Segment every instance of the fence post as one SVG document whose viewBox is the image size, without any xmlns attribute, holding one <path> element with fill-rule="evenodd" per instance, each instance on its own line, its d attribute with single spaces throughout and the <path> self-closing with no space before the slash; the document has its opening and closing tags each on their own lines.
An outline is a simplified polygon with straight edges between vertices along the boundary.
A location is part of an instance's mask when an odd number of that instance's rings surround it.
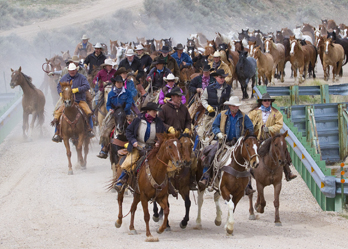
<svg viewBox="0 0 348 249">
<path fill-rule="evenodd" d="M 339 139 L 339 149 L 340 159 L 343 160 L 344 160 L 348 152 L 347 135 L 347 118 L 348 116 L 346 112 L 346 104 L 338 104 L 338 119 Z"/>
<path fill-rule="evenodd" d="M 297 85 L 293 85 L 295 86 L 290 86 L 290 97 L 291 105 L 298 105 L 299 103 L 299 86 Z"/>
<path fill-rule="evenodd" d="M 327 84 L 322 84 L 324 85 L 320 85 L 321 102 L 322 103 L 330 103 L 329 87 L 329 85 Z"/>
</svg>

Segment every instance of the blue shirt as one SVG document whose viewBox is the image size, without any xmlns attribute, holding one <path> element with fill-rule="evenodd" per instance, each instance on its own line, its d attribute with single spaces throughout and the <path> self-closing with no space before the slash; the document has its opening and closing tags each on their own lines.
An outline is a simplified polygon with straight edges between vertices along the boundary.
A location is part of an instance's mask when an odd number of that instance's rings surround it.
<svg viewBox="0 0 348 249">
<path fill-rule="evenodd" d="M 232 138 L 236 138 L 236 123 L 238 118 L 236 114 L 234 118 L 232 115 L 229 115 L 229 120 L 230 126 L 227 136 L 227 141 L 230 141 L 234 139 Z"/>
<path fill-rule="evenodd" d="M 182 52 L 180 59 L 178 56 L 178 52 L 176 52 L 171 55 L 171 56 L 176 60 L 179 67 L 180 69 L 180 64 L 181 66 L 182 62 L 186 62 L 186 66 L 191 66 L 193 63 L 191 57 L 187 54 L 183 52 L 183 54 Z"/>
</svg>

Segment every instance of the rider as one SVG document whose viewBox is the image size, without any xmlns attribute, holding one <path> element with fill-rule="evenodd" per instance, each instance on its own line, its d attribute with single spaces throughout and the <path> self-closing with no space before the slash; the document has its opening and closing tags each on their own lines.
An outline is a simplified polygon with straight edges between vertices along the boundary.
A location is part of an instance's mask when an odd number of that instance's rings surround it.
<svg viewBox="0 0 348 249">
<path fill-rule="evenodd" d="M 213 61 L 209 63 L 210 67 L 214 69 L 214 70 L 223 69 L 226 74 L 227 74 L 226 79 L 226 83 L 230 85 L 232 84 L 232 74 L 230 68 L 226 63 L 221 60 L 221 55 L 219 51 L 216 51 L 213 55 Z"/>
<path fill-rule="evenodd" d="M 84 34 L 81 39 L 82 39 L 82 42 L 77 44 L 75 51 L 74 50 L 74 55 L 78 55 L 80 59 L 85 59 L 89 54 L 93 53 L 93 46 L 89 41 L 88 43 L 89 38 Z"/>
<path fill-rule="evenodd" d="M 115 74 L 115 76 L 120 74 L 124 82 L 124 87 L 131 92 L 132 98 L 135 98 L 137 95 L 137 89 L 135 87 L 133 80 L 130 78 L 128 78 L 128 71 L 123 67 L 119 67 Z"/>
<path fill-rule="evenodd" d="M 86 77 L 87 77 L 87 73 L 85 69 L 81 64 L 80 66 L 80 61 L 78 56 L 77 55 L 73 55 L 72 58 L 68 59 L 67 62 L 67 66 L 62 69 L 64 70 L 62 70 L 51 72 L 48 73 L 49 76 L 58 75 L 60 75 L 60 77 L 58 81 L 62 78 L 61 77 L 68 73 L 68 67 L 70 63 L 74 63 L 78 68 L 78 72 Z"/>
<path fill-rule="evenodd" d="M 164 81 L 167 82 L 166 86 L 163 87 L 160 92 L 159 99 L 159 104 L 162 105 L 166 103 L 169 98 L 167 97 L 165 97 L 167 93 L 171 92 L 171 90 L 175 87 L 175 83 L 177 83 L 178 79 L 179 78 L 175 77 L 174 76 L 171 72 L 168 76 L 163 78 Z M 182 105 L 186 103 L 186 97 L 182 94 L 181 101 Z M 184 92 L 179 88 L 181 92 L 182 93 Z"/>
<path fill-rule="evenodd" d="M 72 81 L 72 91 L 75 95 L 75 101 L 87 116 L 89 120 L 87 124 L 88 128 L 88 137 L 92 138 L 95 136 L 92 130 L 93 126 L 92 117 L 93 113 L 86 102 L 86 93 L 90 88 L 89 84 L 85 76 L 77 72 L 77 68 L 74 63 L 70 63 L 68 70 L 69 73 L 63 76 L 57 86 L 57 91 L 60 96 L 62 91 L 61 89 L 60 82 L 68 82 Z M 62 139 L 59 135 L 59 120 L 64 109 L 64 105 L 61 105 L 54 113 L 54 118 L 50 125 L 56 125 L 56 129 L 55 134 L 52 139 L 52 141 L 61 143 Z"/>
<path fill-rule="evenodd" d="M 164 79 L 164 77 L 168 76 L 171 72 L 166 66 L 165 68 L 165 60 L 162 58 L 157 58 L 153 63 L 154 66 L 155 64 L 155 67 L 151 69 L 148 75 L 147 74 L 147 79 L 148 81 L 152 81 L 152 86 L 154 91 L 155 91 L 165 86 Z"/>
<path fill-rule="evenodd" d="M 213 123 L 212 131 L 220 141 L 226 136 L 226 143 L 231 146 L 235 144 L 238 139 L 249 129 L 249 134 L 253 134 L 254 132 L 253 124 L 248 115 L 244 114 L 239 108 L 242 104 L 237 96 L 233 96 L 227 101 L 223 103 L 230 108 L 219 113 Z M 208 153 L 207 154 L 203 162 L 203 176 L 199 182 L 199 186 L 203 188 L 207 186 L 210 176 L 210 171 L 212 163 L 218 148 L 218 143 L 216 143 L 207 147 L 206 148 L 204 154 Z"/>
<path fill-rule="evenodd" d="M 132 166 L 136 162 L 132 163 L 128 163 L 127 158 L 130 157 L 138 152 L 141 157 L 147 154 L 154 146 L 158 147 L 159 145 L 156 138 L 156 133 L 162 133 L 167 132 L 167 130 L 161 119 L 157 115 L 157 111 L 162 110 L 155 103 L 149 102 L 145 107 L 141 108 L 142 113 L 127 127 L 126 132 L 126 136 L 129 142 L 125 146 L 130 153 L 129 154 L 126 159 L 121 166 L 124 169 L 121 174 L 114 188 L 119 192 L 126 186 L 128 178 L 128 174 L 131 174 Z M 139 159 L 140 162 L 143 159 Z"/>
<path fill-rule="evenodd" d="M 215 82 L 215 79 L 210 73 L 212 69 L 211 69 L 210 65 L 206 64 L 207 65 L 204 65 L 202 74 L 199 75 L 192 79 L 191 83 L 189 85 L 189 90 L 193 96 L 197 93 L 202 94 L 205 88 L 209 85 Z"/>
<path fill-rule="evenodd" d="M 176 47 L 174 47 L 174 50 L 177 50 L 170 56 L 173 57 L 176 61 L 179 68 L 180 68 L 181 64 L 184 67 L 188 67 L 192 66 L 193 63 L 191 58 L 188 54 L 183 52 L 184 47 L 183 46 L 181 43 L 178 43 Z"/>
<path fill-rule="evenodd" d="M 120 106 L 124 105 L 124 110 L 127 116 L 131 114 L 131 109 L 130 111 L 133 101 L 133 99 L 131 94 L 124 86 L 124 82 L 121 76 L 117 75 L 113 78 L 111 78 L 111 82 L 114 83 L 112 90 L 112 91 L 109 92 L 106 107 L 108 112 L 113 113 L 116 106 Z M 101 146 L 101 150 L 97 156 L 100 158 L 106 159 L 108 155 L 108 147 L 110 146 L 107 146 L 102 143 Z M 113 127 L 112 122 L 106 122 L 104 127 L 108 130 L 103 134 L 105 134 L 109 135 Z"/>
<path fill-rule="evenodd" d="M 134 49 L 137 54 L 137 57 L 140 59 L 144 72 L 149 72 L 151 64 L 152 64 L 152 59 L 148 53 L 146 52 L 144 52 L 144 48 L 141 44 L 135 47 L 137 48 Z"/>
<path fill-rule="evenodd" d="M 164 46 L 158 51 L 162 54 L 155 58 L 155 60 L 160 59 L 164 59 L 165 63 L 166 64 L 168 69 L 177 77 L 181 76 L 180 75 L 180 70 L 176 61 L 173 57 L 169 54 L 171 51 L 168 46 Z"/>
<path fill-rule="evenodd" d="M 84 65 L 86 69 L 88 65 L 89 67 L 88 74 L 91 74 L 93 70 L 93 66 L 97 67 L 104 63 L 104 62 L 107 58 L 106 57 L 102 52 L 102 47 L 100 43 L 99 42 L 94 46 L 95 50 L 95 51 L 87 56 L 84 61 Z"/>
<path fill-rule="evenodd" d="M 118 68 L 124 67 L 127 70 L 135 73 L 136 71 L 137 73 L 136 79 L 137 77 L 137 79 L 141 78 L 144 74 L 144 72 L 142 64 L 139 58 L 135 56 L 135 54 L 133 50 L 132 49 L 128 49 L 125 55 L 127 57 L 120 61 Z"/>
<path fill-rule="evenodd" d="M 263 94 L 261 99 L 258 99 L 258 106 L 249 113 L 249 116 L 253 123 L 254 124 L 255 134 L 258 140 L 263 141 L 270 137 L 270 134 L 278 134 L 283 126 L 283 117 L 280 111 L 272 107 L 272 102 L 276 101 L 270 97 L 269 93 Z M 297 175 L 293 174 L 290 169 L 290 165 L 292 161 L 288 150 L 285 151 L 286 155 L 287 163 L 284 167 L 284 171 L 287 182 L 297 177 Z"/>
</svg>

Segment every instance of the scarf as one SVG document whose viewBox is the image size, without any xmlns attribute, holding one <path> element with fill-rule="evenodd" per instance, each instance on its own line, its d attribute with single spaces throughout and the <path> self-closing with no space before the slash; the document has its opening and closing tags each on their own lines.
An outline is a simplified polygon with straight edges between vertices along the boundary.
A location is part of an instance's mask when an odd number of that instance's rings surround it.
<svg viewBox="0 0 348 249">
<path fill-rule="evenodd" d="M 260 107 L 263 113 L 264 112 L 269 112 L 271 110 L 271 106 L 267 107 L 267 108 L 263 105 L 260 106 Z"/>
<path fill-rule="evenodd" d="M 221 61 L 220 61 L 217 63 L 213 62 L 213 67 L 216 71 L 221 64 Z"/>
<path fill-rule="evenodd" d="M 121 93 L 122 89 L 123 88 L 120 88 L 114 87 L 113 91 L 115 92 L 116 96 L 117 96 Z"/>
<path fill-rule="evenodd" d="M 150 115 L 151 114 L 145 113 L 145 118 L 147 122 L 151 124 L 154 120 L 155 118 Z M 157 118 L 157 115 L 156 116 Z"/>
<path fill-rule="evenodd" d="M 157 71 L 159 74 L 164 71 L 164 67 L 162 70 L 157 69 Z"/>
<path fill-rule="evenodd" d="M 124 86 L 126 90 L 127 88 L 127 79 L 124 80 Z"/>
<path fill-rule="evenodd" d="M 181 103 L 178 104 L 174 102 L 170 99 L 171 100 L 169 100 L 166 102 L 174 106 L 174 109 L 179 109 L 181 104 Z"/>
<path fill-rule="evenodd" d="M 204 90 L 209 84 L 210 77 L 208 76 L 209 77 L 202 76 L 202 89 Z"/>
</svg>

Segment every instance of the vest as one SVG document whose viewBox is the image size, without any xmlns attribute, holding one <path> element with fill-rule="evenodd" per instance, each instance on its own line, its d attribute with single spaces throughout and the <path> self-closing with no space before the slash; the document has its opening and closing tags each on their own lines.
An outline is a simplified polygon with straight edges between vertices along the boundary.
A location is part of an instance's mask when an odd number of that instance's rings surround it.
<svg viewBox="0 0 348 249">
<path fill-rule="evenodd" d="M 226 116 L 226 112 L 229 110 L 225 110 L 221 112 L 220 126 L 220 130 L 223 134 L 227 134 L 226 133 L 225 129 L 228 116 L 227 114 Z M 241 111 L 242 115 L 242 125 L 241 134 L 245 133 L 244 132 L 244 122 L 245 114 L 242 112 Z"/>
<path fill-rule="evenodd" d="M 218 90 L 213 87 L 215 84 L 210 85 L 207 87 L 208 99 L 208 104 L 215 108 L 215 109 L 218 108 L 218 112 L 222 111 L 223 103 L 229 100 L 230 95 L 231 91 L 231 87 L 230 85 L 226 85 L 226 83 L 224 83 L 225 88 L 223 89 L 221 94 L 220 101 L 218 101 L 217 91 Z"/>
<path fill-rule="evenodd" d="M 138 130 L 137 135 L 137 141 L 140 147 L 145 147 L 146 144 L 153 144 L 155 143 L 156 131 L 156 126 L 155 122 L 152 122 L 150 126 L 150 135 L 149 139 L 148 139 L 145 144 L 144 137 L 146 132 L 147 126 L 147 121 L 142 119 L 141 119 Z"/>
</svg>

